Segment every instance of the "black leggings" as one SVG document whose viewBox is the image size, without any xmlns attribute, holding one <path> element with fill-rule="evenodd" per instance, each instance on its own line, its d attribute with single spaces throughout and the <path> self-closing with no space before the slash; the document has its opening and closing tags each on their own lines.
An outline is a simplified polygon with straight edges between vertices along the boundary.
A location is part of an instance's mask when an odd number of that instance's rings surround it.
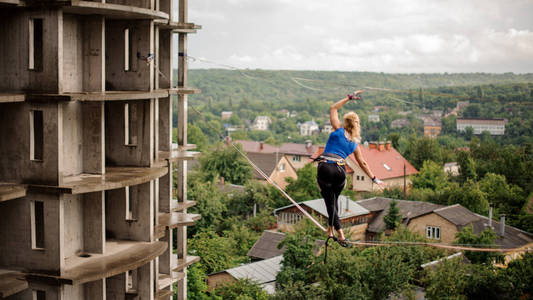
<svg viewBox="0 0 533 300">
<path fill-rule="evenodd" d="M 346 181 L 346 175 L 345 166 L 340 166 L 336 163 L 319 162 L 317 173 L 317 182 L 319 186 L 321 194 L 324 199 L 328 215 L 328 225 L 333 227 L 337 230 L 341 229 L 341 225 L 338 213 L 338 197 L 344 188 Z"/>
</svg>

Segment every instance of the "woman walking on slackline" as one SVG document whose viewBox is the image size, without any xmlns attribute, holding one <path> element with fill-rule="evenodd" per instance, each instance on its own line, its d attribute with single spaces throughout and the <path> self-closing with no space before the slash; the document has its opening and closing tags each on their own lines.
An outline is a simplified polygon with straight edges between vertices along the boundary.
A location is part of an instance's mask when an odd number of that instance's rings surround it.
<svg viewBox="0 0 533 300">
<path fill-rule="evenodd" d="M 334 238 L 334 229 L 338 234 L 337 241 L 344 247 L 350 246 L 349 240 L 344 235 L 338 214 L 338 197 L 345 186 L 346 182 L 346 177 L 345 158 L 353 152 L 359 165 L 368 176 L 377 184 L 381 185 L 384 183 L 373 175 L 358 146 L 360 142 L 360 123 L 359 116 L 354 112 L 346 113 L 343 118 L 344 124 L 342 125 L 338 117 L 338 109 L 351 100 L 358 100 L 362 90 L 358 90 L 352 94 L 348 94 L 346 98 L 340 100 L 330 107 L 330 121 L 334 131 L 330 134 L 323 153 L 316 161 L 319 161 L 317 173 L 317 182 L 326 205 L 328 216 L 328 237 Z"/>
</svg>

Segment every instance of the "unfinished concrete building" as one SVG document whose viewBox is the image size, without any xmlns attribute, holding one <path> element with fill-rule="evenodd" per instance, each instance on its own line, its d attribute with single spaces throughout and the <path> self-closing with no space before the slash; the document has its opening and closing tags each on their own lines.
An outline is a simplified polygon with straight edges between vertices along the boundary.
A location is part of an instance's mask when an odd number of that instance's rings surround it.
<svg viewBox="0 0 533 300">
<path fill-rule="evenodd" d="M 200 27 L 188 22 L 187 0 L 19 0 L 0 0 L 0 298 L 41 300 L 104 299 L 171 299 L 174 292 L 180 300 L 186 298 L 186 268 L 200 258 L 187 255 L 186 227 L 193 225 L 200 216 L 186 213 L 194 203 L 186 198 L 186 161 L 198 155 L 187 142 L 187 95 L 199 91 L 187 87 L 187 34 L 194 33 Z M 173 81 L 173 51 L 179 51 L 177 85 Z M 172 128 L 177 122 L 178 144 L 172 144 Z M 173 39 L 179 39 L 179 49 L 173 49 Z M 173 105 L 177 109 L 178 119 L 173 121 Z"/>
</svg>

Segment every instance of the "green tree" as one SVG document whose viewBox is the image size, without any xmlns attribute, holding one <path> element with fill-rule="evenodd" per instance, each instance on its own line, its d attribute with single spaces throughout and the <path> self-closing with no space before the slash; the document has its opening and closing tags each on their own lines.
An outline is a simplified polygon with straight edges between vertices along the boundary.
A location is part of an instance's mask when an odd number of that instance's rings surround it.
<svg viewBox="0 0 533 300">
<path fill-rule="evenodd" d="M 236 150 L 231 147 L 226 147 L 219 144 L 212 152 L 204 153 L 200 158 L 200 168 L 205 176 L 205 180 L 211 181 L 219 176 L 224 178 L 228 182 L 236 184 L 243 184 L 252 178 L 252 168 L 248 163 Z"/>
<path fill-rule="evenodd" d="M 385 226 L 386 224 L 386 229 L 393 230 L 398 226 L 401 221 L 401 217 L 397 203 L 396 201 L 391 201 L 389 205 L 389 210 L 387 214 L 384 218 Z"/>
<path fill-rule="evenodd" d="M 297 171 L 297 179 L 287 178 L 287 182 L 289 183 L 286 188 L 286 192 L 296 201 L 305 201 L 320 198 L 321 196 L 316 182 L 317 168 L 311 164 L 307 164 L 307 165 Z"/>
<path fill-rule="evenodd" d="M 509 263 L 507 268 L 504 272 L 504 274 L 507 279 L 512 285 L 512 295 L 517 299 L 531 299 L 533 296 L 533 252 L 528 252 L 520 259 L 513 260 Z"/>
<path fill-rule="evenodd" d="M 451 189 L 447 189 L 448 204 L 460 204 L 465 207 L 474 212 L 480 214 L 487 214 L 489 209 L 489 203 L 487 199 L 487 195 L 482 191 L 480 190 L 479 183 L 472 180 L 468 180 L 467 182 L 463 184 L 461 188 L 453 190 Z"/>
<path fill-rule="evenodd" d="M 460 245 L 469 245 L 473 247 L 484 248 L 496 247 L 495 240 L 497 239 L 497 235 L 492 229 L 488 228 L 483 231 L 477 236 L 473 231 L 473 225 L 463 227 L 460 231 L 456 233 L 454 243 Z M 503 256 L 496 252 L 485 252 L 465 251 L 465 255 L 472 263 L 476 264 L 480 264 L 491 265 L 495 261 L 499 262 L 503 262 Z"/>
<path fill-rule="evenodd" d="M 439 263 L 434 270 L 429 268 L 423 281 L 425 286 L 426 296 L 429 300 L 448 299 L 465 300 L 467 299 L 466 290 L 468 279 L 468 269 L 462 262 L 461 258 L 454 258 L 452 259 L 446 259 Z"/>
<path fill-rule="evenodd" d="M 189 239 L 190 254 L 200 256 L 200 261 L 204 268 L 207 274 L 224 270 L 235 266 L 238 262 L 248 260 L 244 257 L 237 257 L 236 252 L 238 251 L 232 247 L 234 247 L 234 243 L 228 238 L 219 236 L 217 233 L 212 230 L 206 230 L 199 232 L 191 239 Z"/>
<path fill-rule="evenodd" d="M 423 165 L 424 161 L 429 160 L 433 161 L 437 163 L 442 163 L 442 157 L 441 148 L 436 140 L 431 138 L 425 137 L 418 138 L 414 137 L 411 137 L 405 153 L 406 158 L 412 163 L 415 168 L 420 169 Z"/>
<path fill-rule="evenodd" d="M 500 210 L 498 212 L 513 215 L 518 215 L 525 202 L 526 199 L 522 190 L 520 187 L 508 184 L 506 180 L 505 176 L 492 173 L 486 173 L 484 177 L 480 181 L 480 188 L 487 196 L 487 200 Z"/>
<path fill-rule="evenodd" d="M 207 137 L 202 131 L 199 127 L 193 124 L 189 124 L 187 133 L 188 139 L 189 142 L 196 145 L 196 149 L 199 151 L 203 151 L 207 150 L 208 144 L 209 142 Z M 177 138 L 176 137 L 175 142 L 177 142 Z"/>
<path fill-rule="evenodd" d="M 201 263 L 197 263 L 187 269 L 187 298 L 193 300 L 207 300 L 211 298 L 207 294 L 208 287 L 206 282 L 207 278 L 205 271 Z"/>
<path fill-rule="evenodd" d="M 422 167 L 419 172 L 412 180 L 413 188 L 426 188 L 434 190 L 434 191 L 441 190 L 448 184 L 448 177 L 441 165 L 429 160 L 424 162 Z"/>
<path fill-rule="evenodd" d="M 253 281 L 249 279 L 240 279 L 235 282 L 229 284 L 225 284 L 218 287 L 212 293 L 214 297 L 220 297 L 225 300 L 268 300 L 268 294 L 264 291 L 260 285 Z"/>
<path fill-rule="evenodd" d="M 191 176 L 188 185 L 188 199 L 196 199 L 197 204 L 188 211 L 199 214 L 203 217 L 197 221 L 196 226 L 192 226 L 188 231 L 189 235 L 193 235 L 200 229 L 212 226 L 216 228 L 224 218 L 227 211 L 226 203 L 228 199 L 227 195 L 221 193 L 216 184 L 212 181 L 203 182 L 200 175 L 194 174 L 196 175 Z"/>
<path fill-rule="evenodd" d="M 476 163 L 469 153 L 465 151 L 460 151 L 457 153 L 457 157 L 459 168 L 459 178 L 461 182 L 465 182 L 470 179 L 471 180 L 476 180 L 477 178 Z"/>
</svg>

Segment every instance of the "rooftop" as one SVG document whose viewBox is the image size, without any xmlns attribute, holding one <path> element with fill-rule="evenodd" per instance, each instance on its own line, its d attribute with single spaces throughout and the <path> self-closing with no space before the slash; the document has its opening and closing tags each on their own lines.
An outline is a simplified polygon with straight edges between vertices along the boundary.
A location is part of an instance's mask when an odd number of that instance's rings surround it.
<svg viewBox="0 0 533 300">
<path fill-rule="evenodd" d="M 348 197 L 341 194 L 338 199 L 339 207 L 339 218 L 342 219 L 362 215 L 369 214 L 370 211 L 356 202 L 352 200 Z M 316 199 L 297 203 L 302 206 L 306 206 L 320 214 L 325 217 L 328 216 L 325 204 L 324 199 Z M 275 209 L 274 212 L 276 214 L 280 211 L 290 207 L 295 207 L 292 203 L 291 205 L 286 206 Z"/>
<path fill-rule="evenodd" d="M 404 176 L 404 165 L 405 167 L 405 175 L 411 175 L 419 173 L 398 151 L 391 146 L 389 150 L 386 149 L 382 150 L 374 149 L 359 145 L 362 155 L 368 164 L 374 175 L 380 179 L 386 179 L 400 177 Z M 358 165 L 353 152 L 349 157 Z"/>
<path fill-rule="evenodd" d="M 260 237 L 248 252 L 247 254 L 249 257 L 263 259 L 268 259 L 277 256 L 282 255 L 285 250 L 285 246 L 280 249 L 279 250 L 278 245 L 285 237 L 284 233 L 267 230 L 265 230 Z"/>
</svg>

